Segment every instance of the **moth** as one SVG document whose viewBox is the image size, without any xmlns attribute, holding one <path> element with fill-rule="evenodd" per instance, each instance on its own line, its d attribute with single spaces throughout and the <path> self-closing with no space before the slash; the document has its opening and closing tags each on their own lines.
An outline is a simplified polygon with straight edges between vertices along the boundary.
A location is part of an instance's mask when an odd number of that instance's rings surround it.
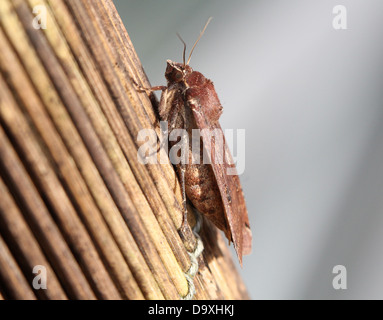
<svg viewBox="0 0 383 320">
<path fill-rule="evenodd" d="M 168 60 L 165 75 L 167 82 L 167 86 L 152 87 L 150 90 L 162 90 L 158 111 L 161 121 L 168 121 L 168 131 L 170 132 L 175 129 L 185 129 L 187 133 L 183 138 L 185 143 L 189 145 L 188 160 L 177 165 L 177 172 L 182 186 L 184 216 L 183 223 L 187 223 L 187 214 L 186 197 L 190 200 L 194 207 L 224 233 L 228 240 L 233 242 L 240 263 L 242 266 L 242 256 L 251 253 L 252 234 L 250 228 L 248 214 L 243 193 L 237 173 L 231 175 L 227 174 L 227 168 L 235 169 L 230 151 L 226 145 L 219 121 L 223 109 L 216 92 L 212 81 L 204 77 L 202 73 L 193 70 L 189 65 L 190 60 L 193 50 L 203 34 L 211 18 L 210 18 L 201 32 L 190 53 L 187 62 L 185 62 L 186 43 L 179 37 L 184 44 L 183 57 L 183 63 L 178 63 Z M 201 145 L 200 164 L 193 162 L 192 142 L 192 129 L 200 129 L 201 135 Z M 209 156 L 210 164 L 203 164 L 203 148 Z M 212 139 L 214 130 L 221 132 L 223 139 Z M 216 161 L 219 157 L 222 161 Z"/>
</svg>

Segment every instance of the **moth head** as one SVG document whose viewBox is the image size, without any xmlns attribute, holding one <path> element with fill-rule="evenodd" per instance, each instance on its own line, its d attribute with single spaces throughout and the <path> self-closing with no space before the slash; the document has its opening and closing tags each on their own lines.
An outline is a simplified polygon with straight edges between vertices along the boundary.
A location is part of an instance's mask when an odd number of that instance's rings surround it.
<svg viewBox="0 0 383 320">
<path fill-rule="evenodd" d="M 184 81 L 186 75 L 192 72 L 192 68 L 189 66 L 182 63 L 180 63 L 174 62 L 170 60 L 167 60 L 167 66 L 165 74 L 166 79 L 170 82 L 174 82 L 178 83 Z"/>
<path fill-rule="evenodd" d="M 190 60 L 195 47 L 201 38 L 207 27 L 212 18 L 211 16 L 206 23 L 198 38 L 194 44 L 189 54 L 188 60 L 186 62 L 186 43 L 177 32 L 177 35 L 184 45 L 183 54 L 183 63 L 177 63 L 167 59 L 167 66 L 165 76 L 169 83 L 176 83 L 185 82 L 185 78 L 193 72 L 192 68 L 189 65 Z"/>
</svg>

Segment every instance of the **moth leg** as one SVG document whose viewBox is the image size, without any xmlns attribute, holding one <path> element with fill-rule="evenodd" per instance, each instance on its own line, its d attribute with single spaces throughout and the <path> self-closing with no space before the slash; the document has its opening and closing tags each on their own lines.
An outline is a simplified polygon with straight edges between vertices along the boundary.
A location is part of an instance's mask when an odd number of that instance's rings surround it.
<svg viewBox="0 0 383 320">
<path fill-rule="evenodd" d="M 170 132 L 174 129 L 176 125 L 177 119 L 178 114 L 175 111 L 171 116 L 170 121 L 168 127 L 168 132 Z M 154 151 L 148 155 L 149 157 L 159 152 L 160 152 L 161 149 L 165 147 L 167 141 L 164 139 L 163 139 L 158 146 L 156 150 L 157 151 Z M 159 138 L 156 139 L 160 140 Z"/>
<path fill-rule="evenodd" d="M 132 78 L 131 79 L 131 80 L 136 87 L 138 91 L 143 92 L 150 91 L 148 92 L 159 91 L 159 90 L 163 91 L 168 87 L 166 86 L 156 86 L 148 88 L 144 87 L 140 85 Z"/>
<path fill-rule="evenodd" d="M 178 107 L 177 109 L 172 112 L 168 112 L 170 113 L 170 119 L 168 123 L 168 132 L 170 133 L 176 126 L 179 109 Z M 153 152 L 148 156 L 150 156 L 156 153 L 160 152 L 161 149 L 165 147 L 167 141 L 164 138 L 160 143 L 155 152 Z M 163 103 L 163 97 L 161 96 L 160 104 Z M 158 140 L 160 140 L 159 137 Z M 162 131 L 162 128 L 161 129 Z"/>
<path fill-rule="evenodd" d="M 185 176 L 186 166 L 185 164 L 181 164 L 180 167 L 180 175 L 182 194 L 183 213 L 183 215 L 182 228 L 185 229 L 187 225 L 188 221 L 187 219 L 188 215 L 187 204 L 186 192 L 185 185 Z"/>
<path fill-rule="evenodd" d="M 184 213 L 183 221 L 182 225 L 185 229 L 188 222 L 187 218 L 188 216 L 187 204 L 186 189 L 185 173 L 186 171 L 186 163 L 188 160 L 188 155 L 186 155 L 186 159 L 181 159 L 181 163 L 179 167 L 180 169 L 180 176 L 182 192 L 183 205 Z M 187 145 L 189 141 L 188 128 L 189 124 L 187 119 L 186 114 L 185 108 L 182 108 L 181 113 L 183 120 L 185 132 L 182 136 L 182 143 L 185 147 Z"/>
<path fill-rule="evenodd" d="M 181 159 L 181 162 L 179 167 L 180 169 L 180 179 L 182 192 L 183 208 L 184 213 L 182 226 L 185 228 L 188 222 L 187 218 L 188 214 L 187 206 L 186 189 L 185 175 L 186 167 L 185 159 Z M 187 134 L 183 134 L 182 138 L 184 146 L 187 142 L 188 136 Z"/>
<path fill-rule="evenodd" d="M 148 88 L 140 86 L 137 86 L 138 90 L 142 92 L 146 92 L 147 91 L 151 92 L 156 91 L 163 91 L 168 88 L 166 87 L 168 86 L 156 86 Z"/>
<path fill-rule="evenodd" d="M 179 109 L 178 107 L 173 109 L 172 110 L 170 113 L 170 120 L 168 125 L 169 131 L 170 132 L 174 129 L 175 129 L 177 122 L 177 118 L 179 114 Z"/>
</svg>

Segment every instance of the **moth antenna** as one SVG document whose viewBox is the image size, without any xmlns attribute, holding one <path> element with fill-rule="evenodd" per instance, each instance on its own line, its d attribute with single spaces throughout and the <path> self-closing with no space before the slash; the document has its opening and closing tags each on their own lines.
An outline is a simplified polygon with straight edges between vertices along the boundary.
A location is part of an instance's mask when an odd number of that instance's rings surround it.
<svg viewBox="0 0 383 320">
<path fill-rule="evenodd" d="M 186 54 L 186 44 L 184 40 L 182 38 L 178 32 L 177 31 L 177 35 L 179 39 L 180 39 L 184 46 L 183 51 L 183 63 L 185 67 L 185 63 L 186 59 L 185 60 Z"/>
<path fill-rule="evenodd" d="M 199 36 L 193 46 L 191 50 L 186 64 L 188 65 L 191 59 L 192 54 L 194 49 L 204 33 L 208 25 L 212 19 L 212 17 L 209 17 L 209 18 L 206 23 L 202 31 L 201 31 Z"/>
</svg>

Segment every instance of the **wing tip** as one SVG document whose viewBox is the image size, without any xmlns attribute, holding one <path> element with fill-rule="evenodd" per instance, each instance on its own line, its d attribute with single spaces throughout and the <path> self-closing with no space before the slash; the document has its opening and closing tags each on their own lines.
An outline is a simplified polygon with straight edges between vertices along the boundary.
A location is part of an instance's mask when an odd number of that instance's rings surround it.
<svg viewBox="0 0 383 320">
<path fill-rule="evenodd" d="M 243 247 L 242 252 L 243 250 L 243 255 L 247 255 L 251 254 L 252 250 L 252 233 L 251 229 L 247 226 L 245 226 L 243 230 Z"/>
<path fill-rule="evenodd" d="M 252 233 L 250 228 L 246 225 L 243 229 L 242 236 L 242 243 L 239 244 L 238 242 L 233 240 L 234 245 L 238 258 L 241 268 L 243 268 L 243 256 L 251 254 L 252 250 Z"/>
</svg>

